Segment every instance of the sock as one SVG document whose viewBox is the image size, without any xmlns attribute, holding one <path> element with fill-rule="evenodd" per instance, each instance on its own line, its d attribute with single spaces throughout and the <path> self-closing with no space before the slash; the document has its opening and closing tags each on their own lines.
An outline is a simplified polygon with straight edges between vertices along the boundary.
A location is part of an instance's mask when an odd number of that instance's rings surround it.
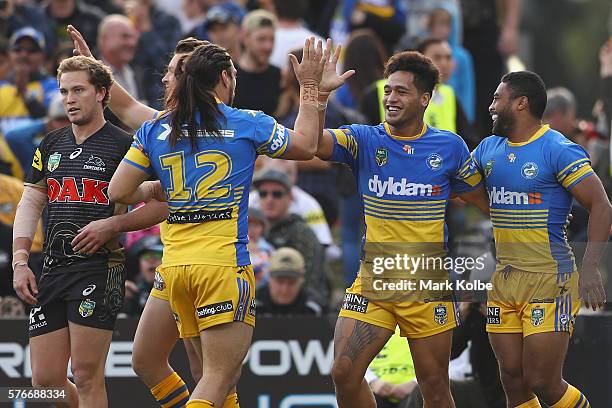
<svg viewBox="0 0 612 408">
<path fill-rule="evenodd" d="M 150 390 L 152 394 L 161 407 L 166 408 L 177 408 L 184 407 L 189 399 L 189 392 L 184 382 L 175 371 Z"/>
<path fill-rule="evenodd" d="M 570 384 L 568 384 L 567 390 L 561 399 L 551 406 L 551 408 L 590 408 L 590 404 L 585 396 L 577 389 Z"/>
<path fill-rule="evenodd" d="M 240 408 L 237 393 L 232 393 L 225 399 L 224 404 L 222 408 Z"/>
<path fill-rule="evenodd" d="M 215 408 L 213 403 L 206 400 L 198 399 L 193 399 L 188 401 L 186 407 L 189 408 L 207 408 L 211 407 Z"/>
<path fill-rule="evenodd" d="M 523 403 L 516 407 L 514 408 L 542 408 L 537 397 Z"/>
</svg>

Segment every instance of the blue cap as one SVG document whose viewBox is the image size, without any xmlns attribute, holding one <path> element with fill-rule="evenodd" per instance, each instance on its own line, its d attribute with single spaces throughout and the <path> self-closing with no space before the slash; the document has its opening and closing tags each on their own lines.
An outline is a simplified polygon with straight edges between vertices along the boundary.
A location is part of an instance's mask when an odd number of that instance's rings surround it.
<svg viewBox="0 0 612 408">
<path fill-rule="evenodd" d="M 24 27 L 14 32 L 10 39 L 9 44 L 12 48 L 20 39 L 25 38 L 31 38 L 41 50 L 45 50 L 45 39 L 43 34 L 39 31 L 32 27 Z"/>
<path fill-rule="evenodd" d="M 145 252 L 155 252 L 162 253 L 164 248 L 159 235 L 149 235 L 151 236 L 146 236 L 140 239 L 134 246 L 138 245 L 138 249 L 137 253 L 140 257 L 140 255 Z"/>
<path fill-rule="evenodd" d="M 238 4 L 231 2 L 227 2 L 222 4 L 214 6 L 210 9 L 206 15 L 206 20 L 204 23 L 204 27 L 207 31 L 214 23 L 226 24 L 231 22 L 239 26 L 245 14 L 245 10 Z"/>
</svg>

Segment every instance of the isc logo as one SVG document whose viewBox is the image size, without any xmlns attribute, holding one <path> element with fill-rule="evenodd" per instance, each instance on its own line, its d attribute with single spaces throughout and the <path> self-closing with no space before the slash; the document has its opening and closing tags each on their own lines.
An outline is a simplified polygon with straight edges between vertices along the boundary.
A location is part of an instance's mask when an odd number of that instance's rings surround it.
<svg viewBox="0 0 612 408">
<path fill-rule="evenodd" d="M 109 199 L 106 192 L 109 182 L 85 178 L 81 180 L 81 194 L 74 177 L 64 177 L 61 182 L 53 178 L 47 178 L 48 194 L 49 203 L 58 202 L 82 202 L 99 204 L 104 205 L 109 205 Z"/>
<path fill-rule="evenodd" d="M 278 125 L 276 135 L 272 141 L 270 147 L 272 151 L 275 151 L 282 147 L 284 143 L 286 129 L 283 125 L 279 124 Z"/>
</svg>

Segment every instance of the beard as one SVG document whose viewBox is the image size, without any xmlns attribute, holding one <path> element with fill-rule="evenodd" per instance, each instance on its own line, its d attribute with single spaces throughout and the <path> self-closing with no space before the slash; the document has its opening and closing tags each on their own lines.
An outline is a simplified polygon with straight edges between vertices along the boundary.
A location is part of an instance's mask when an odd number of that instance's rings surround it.
<svg viewBox="0 0 612 408">
<path fill-rule="evenodd" d="M 230 89 L 228 104 L 228 106 L 233 107 L 233 105 L 235 97 L 235 86 Z"/>
<path fill-rule="evenodd" d="M 514 126 L 514 122 L 511 116 L 504 112 L 498 112 L 497 116 L 497 120 L 493 121 L 492 132 L 493 134 L 499 136 L 503 137 L 508 138 Z"/>
</svg>

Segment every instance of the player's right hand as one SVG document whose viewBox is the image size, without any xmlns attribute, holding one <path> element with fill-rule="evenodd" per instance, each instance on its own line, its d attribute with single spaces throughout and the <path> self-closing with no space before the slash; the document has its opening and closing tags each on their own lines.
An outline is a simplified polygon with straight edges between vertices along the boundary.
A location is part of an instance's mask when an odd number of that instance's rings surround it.
<svg viewBox="0 0 612 408">
<path fill-rule="evenodd" d="M 34 297 L 38 294 L 38 290 L 34 274 L 30 268 L 26 265 L 17 265 L 14 270 L 13 279 L 13 287 L 20 299 L 31 305 L 35 305 L 38 300 Z"/>
<path fill-rule="evenodd" d="M 315 37 L 306 38 L 303 50 L 303 54 L 301 62 L 298 63 L 297 58 L 292 54 L 289 55 L 290 61 L 292 63 L 296 77 L 300 85 L 309 84 L 314 84 L 318 85 L 321 81 L 322 75 L 326 60 L 329 58 L 329 53 L 326 49 L 327 57 L 324 56 L 322 44 L 321 40 L 317 41 L 317 45 L 315 50 Z"/>
<path fill-rule="evenodd" d="M 80 32 L 72 25 L 68 25 L 67 30 L 73 41 L 74 46 L 73 53 L 76 56 L 80 55 L 88 57 L 94 57 L 90 50 L 85 40 Z"/>
<path fill-rule="evenodd" d="M 579 289 L 580 297 L 587 308 L 591 308 L 594 312 L 598 307 L 603 308 L 606 301 L 606 295 L 602 279 L 601 274 L 595 265 L 589 263 L 583 262 L 582 266 L 579 273 Z"/>
</svg>

